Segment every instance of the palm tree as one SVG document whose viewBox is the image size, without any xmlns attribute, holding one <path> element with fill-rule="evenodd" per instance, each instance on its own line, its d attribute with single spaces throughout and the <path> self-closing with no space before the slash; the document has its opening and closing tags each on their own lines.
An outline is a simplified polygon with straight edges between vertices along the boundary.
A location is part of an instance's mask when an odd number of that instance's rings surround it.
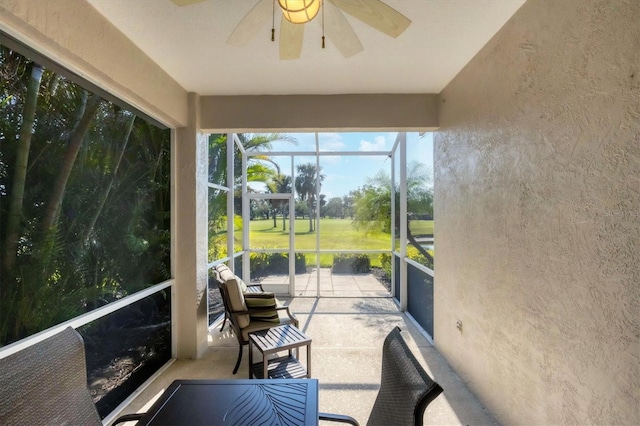
<svg viewBox="0 0 640 426">
<path fill-rule="evenodd" d="M 270 182 L 267 183 L 267 188 L 270 193 L 291 193 L 292 188 L 291 177 L 280 173 L 272 177 Z M 274 208 L 274 212 L 273 216 L 274 220 L 274 229 L 276 226 L 276 216 L 275 211 L 279 209 L 282 214 L 282 219 L 283 231 L 286 231 L 286 221 L 288 204 L 288 200 L 279 199 L 270 200 Z"/>
<path fill-rule="evenodd" d="M 36 115 L 36 109 L 38 101 L 38 95 L 43 72 L 43 67 L 36 63 L 31 63 L 31 73 L 25 97 L 22 124 L 20 131 L 16 157 L 16 164 L 14 172 L 13 188 L 10 194 L 10 205 L 6 230 L 5 253 L 4 265 L 7 271 L 11 272 L 15 262 L 20 222 L 22 218 L 22 210 L 30 148 Z M 8 56 L 9 52 L 4 51 L 3 56 Z"/>
<path fill-rule="evenodd" d="M 313 219 L 313 213 L 316 200 L 316 189 L 319 192 L 322 181 L 325 179 L 325 175 L 320 174 L 321 168 L 312 163 L 298 165 L 297 168 L 298 173 L 295 180 L 295 188 L 301 201 L 306 201 L 309 209 L 309 232 L 314 232 Z M 318 188 L 316 188 L 316 182 L 318 182 Z"/>
<path fill-rule="evenodd" d="M 113 153 L 115 164 L 110 172 L 110 178 L 101 193 L 97 203 L 97 207 L 88 226 L 84 235 L 84 241 L 88 241 L 103 210 L 113 187 L 116 185 L 118 171 L 133 129 L 136 116 L 128 111 L 122 111 L 121 113 L 125 118 L 124 130 L 120 146 L 117 147 L 117 151 Z"/>
<path fill-rule="evenodd" d="M 46 235 L 54 225 L 58 217 L 67 185 L 79 151 L 102 99 L 96 95 L 90 94 L 85 90 L 81 90 L 78 112 L 76 115 L 76 121 L 73 125 L 73 130 L 69 136 L 63 160 L 48 203 L 42 225 L 43 235 Z"/>
<path fill-rule="evenodd" d="M 391 222 L 391 194 L 392 184 L 390 176 L 381 170 L 372 177 L 368 178 L 364 187 L 355 193 L 354 205 L 355 209 L 353 221 L 356 229 L 363 229 L 367 231 L 377 231 L 381 229 L 386 232 L 390 232 Z M 407 212 L 433 212 L 433 196 L 432 189 L 428 186 L 431 181 L 431 174 L 429 168 L 421 163 L 415 161 L 408 163 L 407 172 Z M 407 239 L 433 266 L 433 256 L 421 246 L 412 233 L 407 221 Z M 396 212 L 394 225 L 397 231 L 400 227 L 400 214 Z M 395 203 L 399 206 L 399 188 L 396 184 L 395 193 Z"/>
<path fill-rule="evenodd" d="M 297 140 L 288 134 L 279 133 L 259 134 L 244 133 L 237 136 L 242 146 L 246 152 L 264 154 L 248 156 L 247 178 L 248 182 L 267 182 L 279 172 L 278 165 L 267 155 L 272 148 L 273 142 L 282 141 L 297 144 Z M 227 135 L 214 134 L 209 136 L 209 182 L 215 183 L 227 186 Z M 235 171 L 234 184 L 238 186 L 241 182 L 242 158 L 239 149 L 235 146 L 234 153 L 234 167 Z"/>
<path fill-rule="evenodd" d="M 0 203 L 0 231 L 4 255 L 0 266 L 0 346 L 11 342 L 165 279 L 169 276 L 170 242 L 170 190 L 169 131 L 137 119 L 133 114 L 92 94 L 74 82 L 2 46 L 0 53 L 0 132 L 4 137 L 0 147 L 0 193 L 7 198 L 7 203 Z"/>
</svg>

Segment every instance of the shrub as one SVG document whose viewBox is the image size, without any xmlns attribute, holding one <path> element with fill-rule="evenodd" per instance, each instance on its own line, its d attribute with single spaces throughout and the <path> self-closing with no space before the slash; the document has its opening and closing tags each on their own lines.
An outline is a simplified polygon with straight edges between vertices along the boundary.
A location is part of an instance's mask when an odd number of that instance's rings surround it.
<svg viewBox="0 0 640 426">
<path fill-rule="evenodd" d="M 433 262 L 429 260 L 424 256 L 414 247 L 407 247 L 407 257 L 412 260 L 418 263 L 431 269 L 433 269 Z M 383 253 L 379 255 L 379 260 L 382 268 L 388 276 L 391 276 L 393 255 L 387 253 Z M 429 249 L 429 253 L 433 256 L 435 251 Z"/>
<path fill-rule="evenodd" d="M 277 253 L 268 253 L 269 259 L 269 263 L 268 272 L 272 274 L 289 274 L 289 260 L 287 254 Z"/>
<path fill-rule="evenodd" d="M 381 268 L 386 272 L 387 276 L 391 276 L 392 266 L 391 262 L 392 260 L 392 255 L 389 253 L 383 253 L 379 255 L 379 257 Z"/>
<path fill-rule="evenodd" d="M 433 262 L 421 254 L 415 247 L 409 246 L 407 249 L 407 257 L 412 260 L 418 263 L 431 269 L 433 269 Z M 433 250 L 429 250 L 429 252 L 433 257 Z"/>
<path fill-rule="evenodd" d="M 251 253 L 250 258 L 250 269 L 252 277 L 258 277 L 273 274 L 288 274 L 289 270 L 289 258 L 287 253 Z M 306 272 L 306 262 L 305 255 L 301 253 L 295 254 L 295 273 L 302 273 Z"/>
<path fill-rule="evenodd" d="M 295 256 L 295 273 L 299 274 L 300 273 L 305 273 L 307 269 L 306 264 L 306 258 L 305 254 L 301 253 L 296 253 Z"/>
<path fill-rule="evenodd" d="M 370 260 L 367 254 L 345 254 L 339 253 L 334 256 L 332 270 L 333 273 L 366 273 L 370 272 Z"/>
<path fill-rule="evenodd" d="M 250 272 L 252 277 L 262 276 L 266 275 L 269 268 L 269 253 L 250 253 Z"/>
</svg>

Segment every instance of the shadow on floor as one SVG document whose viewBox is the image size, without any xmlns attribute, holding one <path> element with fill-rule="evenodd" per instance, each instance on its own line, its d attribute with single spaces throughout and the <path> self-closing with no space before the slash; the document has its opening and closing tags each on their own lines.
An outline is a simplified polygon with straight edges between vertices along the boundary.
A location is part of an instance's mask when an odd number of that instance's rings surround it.
<svg viewBox="0 0 640 426">
<path fill-rule="evenodd" d="M 361 424 L 365 424 L 378 391 L 383 340 L 392 328 L 399 326 L 406 341 L 427 372 L 443 387 L 444 391 L 428 408 L 425 414 L 425 425 L 492 425 L 496 422 L 467 389 L 446 362 L 407 316 L 400 312 L 391 298 L 294 298 L 285 302 L 298 318 L 302 331 L 312 338 L 312 375 L 320 381 L 319 406 L 321 411 L 345 414 L 355 417 Z M 248 358 L 246 351 L 240 369 L 236 375 L 231 374 L 238 353 L 237 340 L 229 332 L 228 326 L 221 333 L 219 323 L 209 333 L 209 351 L 199 360 L 176 360 L 125 409 L 124 413 L 142 411 L 154 401 L 174 379 L 210 379 L 248 378 Z M 303 348 L 300 358 L 305 362 L 306 358 Z M 256 360 L 261 355 L 255 354 Z"/>
</svg>

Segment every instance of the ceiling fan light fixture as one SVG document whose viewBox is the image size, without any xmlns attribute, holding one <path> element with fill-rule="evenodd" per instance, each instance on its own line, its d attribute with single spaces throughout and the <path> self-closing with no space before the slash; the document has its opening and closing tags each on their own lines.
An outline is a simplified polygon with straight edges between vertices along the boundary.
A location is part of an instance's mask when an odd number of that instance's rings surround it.
<svg viewBox="0 0 640 426">
<path fill-rule="evenodd" d="M 308 22 L 315 18 L 319 11 L 322 0 L 278 0 L 279 5 L 283 12 L 284 17 L 290 22 L 296 24 L 303 24 Z"/>
</svg>

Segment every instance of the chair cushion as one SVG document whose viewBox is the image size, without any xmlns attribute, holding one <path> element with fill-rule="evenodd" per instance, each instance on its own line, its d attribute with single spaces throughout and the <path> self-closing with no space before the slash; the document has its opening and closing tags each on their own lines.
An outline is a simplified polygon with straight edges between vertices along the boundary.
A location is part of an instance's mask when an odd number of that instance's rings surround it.
<svg viewBox="0 0 640 426">
<path fill-rule="evenodd" d="M 242 330 L 242 336 L 244 341 L 248 343 L 249 337 L 249 333 L 262 330 L 273 328 L 274 326 L 292 324 L 295 322 L 287 316 L 284 315 L 279 317 L 279 323 L 274 325 L 274 322 L 260 321 L 257 320 L 251 321 L 250 325 Z"/>
<path fill-rule="evenodd" d="M 275 308 L 277 307 L 277 302 L 274 293 L 270 292 L 257 292 L 253 293 L 248 293 L 244 294 L 246 304 L 249 310 L 256 308 L 260 309 L 260 311 L 250 313 L 251 320 L 257 320 L 276 323 L 277 325 L 280 321 L 279 316 Z"/>
<path fill-rule="evenodd" d="M 241 290 L 243 293 L 247 292 L 248 288 L 246 284 L 242 279 L 235 275 L 231 271 L 225 264 L 221 264 L 216 267 L 216 270 L 221 278 L 222 278 L 222 274 L 223 270 L 225 274 L 227 276 L 233 276 L 236 280 L 237 282 L 240 286 Z"/>
<path fill-rule="evenodd" d="M 242 289 L 240 283 L 238 282 L 239 278 L 232 273 L 229 268 L 224 265 L 218 265 L 216 269 L 221 279 L 226 285 L 231 311 L 246 311 L 247 307 Z M 238 327 L 243 328 L 247 327 L 250 322 L 250 318 L 248 314 L 236 314 Z"/>
</svg>

